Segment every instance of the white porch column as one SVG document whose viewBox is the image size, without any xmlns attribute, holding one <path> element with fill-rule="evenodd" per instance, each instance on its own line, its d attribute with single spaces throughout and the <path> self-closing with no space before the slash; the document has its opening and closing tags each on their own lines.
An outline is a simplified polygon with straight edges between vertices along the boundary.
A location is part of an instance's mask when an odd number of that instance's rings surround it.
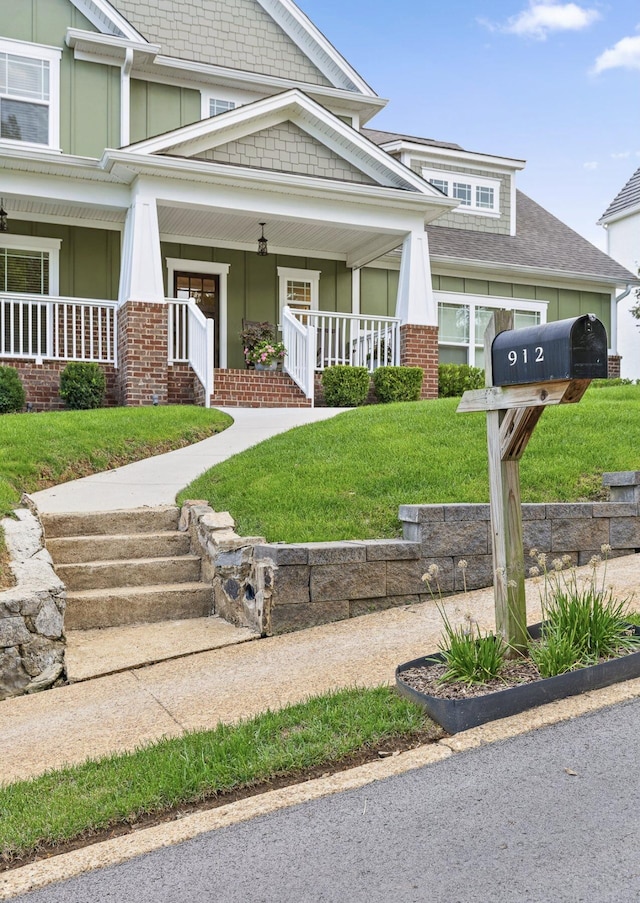
<svg viewBox="0 0 640 903">
<path fill-rule="evenodd" d="M 119 291 L 119 301 L 121 305 L 131 299 L 138 301 L 163 302 L 165 294 L 162 273 L 159 228 L 156 199 L 136 192 L 127 214 L 123 236 L 122 257 Z"/>
<path fill-rule="evenodd" d="M 423 228 L 419 231 L 413 231 L 405 237 L 403 244 L 396 308 L 396 316 L 400 318 L 402 324 L 437 326 L 437 309 L 433 295 L 427 235 Z"/>
</svg>

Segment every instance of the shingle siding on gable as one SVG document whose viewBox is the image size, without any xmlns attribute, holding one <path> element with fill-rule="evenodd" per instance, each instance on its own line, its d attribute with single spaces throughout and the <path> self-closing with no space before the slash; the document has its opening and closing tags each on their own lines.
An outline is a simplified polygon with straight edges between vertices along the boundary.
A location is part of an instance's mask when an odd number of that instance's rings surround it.
<svg viewBox="0 0 640 903">
<path fill-rule="evenodd" d="M 216 148 L 198 155 L 198 159 L 205 159 L 216 162 L 234 164 L 257 168 L 321 177 L 366 184 L 375 184 L 375 182 L 351 164 L 314 139 L 293 123 L 287 122 L 261 131 L 244 138 Z"/>
<path fill-rule="evenodd" d="M 174 0 L 113 0 L 113 4 L 148 40 L 159 44 L 166 55 L 273 76 L 284 77 L 301 82 L 329 86 L 330 82 L 311 62 L 255 0 L 198 0 L 185 0 L 179 3 Z"/>
<path fill-rule="evenodd" d="M 439 226 L 456 228 L 478 232 L 489 232 L 506 235 L 510 235 L 510 209 L 511 177 L 505 174 L 497 174 L 491 171 L 483 171 L 467 168 L 453 164 L 447 165 L 412 159 L 411 168 L 421 176 L 424 168 L 441 170 L 485 178 L 500 180 L 500 217 L 484 217 L 476 213 L 465 214 L 456 211 L 447 213 L 438 218 L 437 222 Z"/>
</svg>

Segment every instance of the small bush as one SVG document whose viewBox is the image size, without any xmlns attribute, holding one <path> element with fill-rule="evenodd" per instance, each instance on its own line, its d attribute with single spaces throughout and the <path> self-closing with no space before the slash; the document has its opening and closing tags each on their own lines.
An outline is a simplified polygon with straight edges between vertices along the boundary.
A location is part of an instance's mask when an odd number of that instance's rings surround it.
<svg viewBox="0 0 640 903">
<path fill-rule="evenodd" d="M 462 396 L 465 391 L 484 387 L 484 369 L 474 367 L 464 364 L 440 364 L 438 370 L 438 391 L 439 397 L 455 397 Z"/>
<path fill-rule="evenodd" d="M 615 378 L 597 379 L 592 380 L 590 386 L 593 388 L 607 388 L 613 386 L 618 386 L 625 385 L 623 386 L 633 385 L 634 383 L 633 379 L 616 377 Z M 636 380 L 636 384 L 640 384 L 640 380 Z"/>
<path fill-rule="evenodd" d="M 21 412 L 25 405 L 25 392 L 17 370 L 9 366 L 0 366 L 0 414 Z"/>
<path fill-rule="evenodd" d="M 322 376 L 322 382 L 326 404 L 331 407 L 352 407 L 360 405 L 365 401 L 369 390 L 369 373 L 366 367 L 355 367 L 347 365 L 337 365 L 324 370 Z"/>
<path fill-rule="evenodd" d="M 421 367 L 384 366 L 376 369 L 373 374 L 373 381 L 377 397 L 383 403 L 418 400 L 422 384 L 423 372 Z"/>
<path fill-rule="evenodd" d="M 70 409 L 79 410 L 99 408 L 103 405 L 106 388 L 106 380 L 103 372 L 97 363 L 72 362 L 67 365 L 61 375 L 59 393 Z"/>
</svg>

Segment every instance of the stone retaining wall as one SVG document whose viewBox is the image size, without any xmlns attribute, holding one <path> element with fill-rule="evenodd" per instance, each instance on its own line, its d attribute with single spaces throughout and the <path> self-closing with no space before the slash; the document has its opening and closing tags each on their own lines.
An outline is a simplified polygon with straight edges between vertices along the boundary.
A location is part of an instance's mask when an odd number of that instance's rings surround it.
<svg viewBox="0 0 640 903">
<path fill-rule="evenodd" d="M 63 626 L 65 603 L 64 586 L 54 572 L 50 556 L 44 547 L 42 529 L 38 520 L 28 509 L 18 509 L 15 513 L 18 520 L 4 519 L 2 523 L 16 583 L 12 588 L 0 592 L 0 700 L 44 689 L 65 681 L 64 660 L 65 642 Z"/>
<path fill-rule="evenodd" d="M 443 593 L 463 591 L 462 572 L 457 563 L 465 558 L 467 589 L 486 587 L 493 583 L 489 505 L 401 505 L 402 539 L 288 544 L 270 544 L 259 538 L 238 536 L 229 513 L 216 513 L 203 502 L 191 502 L 183 510 L 183 529 L 190 529 L 197 553 L 205 552 L 204 578 L 213 582 L 216 614 L 269 636 L 431 598 L 421 578 L 430 564 L 437 563 L 440 569 L 440 586 Z M 525 565 L 531 548 L 548 554 L 550 560 L 568 554 L 575 565 L 586 564 L 606 544 L 611 546 L 609 558 L 640 552 L 640 472 L 604 475 L 603 483 L 610 488 L 611 502 L 523 505 L 523 524 Z"/>
</svg>

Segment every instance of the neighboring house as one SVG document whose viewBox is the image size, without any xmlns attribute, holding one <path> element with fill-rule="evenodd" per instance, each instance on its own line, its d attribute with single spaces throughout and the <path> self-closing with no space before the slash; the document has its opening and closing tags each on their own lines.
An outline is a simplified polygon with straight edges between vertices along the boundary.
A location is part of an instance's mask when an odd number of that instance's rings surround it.
<svg viewBox="0 0 640 903">
<path fill-rule="evenodd" d="M 334 363 L 410 363 L 424 366 L 423 397 L 437 394 L 437 359 L 482 364 L 482 331 L 494 307 L 514 308 L 517 326 L 594 311 L 615 337 L 615 297 L 633 276 L 515 189 L 523 161 L 464 151 L 458 145 L 370 130 L 364 126 L 385 104 L 291 0 L 207 0 L 167 0 L 0 0 L 0 198 L 8 215 L 8 231 L 0 233 L 0 362 L 18 365 L 34 406 L 55 406 L 60 371 L 69 359 L 98 360 L 106 371 L 112 403 L 311 404 L 321 368 Z M 246 371 L 239 335 L 245 320 L 277 323 L 288 351 L 285 374 Z M 268 239 L 267 254 L 256 253 L 261 233 Z"/>
<path fill-rule="evenodd" d="M 616 196 L 598 222 L 605 227 L 607 234 L 607 250 L 609 255 L 635 274 L 640 273 L 640 167 Z M 640 379 L 640 321 L 634 318 L 630 312 L 630 308 L 638 303 L 636 289 L 620 298 L 618 305 L 618 351 L 622 357 L 621 366 L 621 376 L 633 379 Z"/>
</svg>

